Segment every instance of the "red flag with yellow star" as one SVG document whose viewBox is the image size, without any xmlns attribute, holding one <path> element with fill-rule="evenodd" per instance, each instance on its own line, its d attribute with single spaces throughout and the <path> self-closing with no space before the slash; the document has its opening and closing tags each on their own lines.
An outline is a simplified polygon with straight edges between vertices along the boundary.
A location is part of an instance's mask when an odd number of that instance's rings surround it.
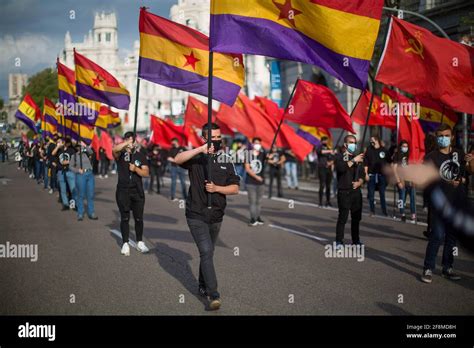
<svg viewBox="0 0 474 348">
<path fill-rule="evenodd" d="M 441 102 L 449 108 L 466 113 L 474 113 L 474 48 L 446 39 L 437 37 L 428 30 L 392 16 L 390 27 L 390 35 L 383 53 L 376 80 L 399 88 L 416 96 L 425 97 Z"/>
</svg>

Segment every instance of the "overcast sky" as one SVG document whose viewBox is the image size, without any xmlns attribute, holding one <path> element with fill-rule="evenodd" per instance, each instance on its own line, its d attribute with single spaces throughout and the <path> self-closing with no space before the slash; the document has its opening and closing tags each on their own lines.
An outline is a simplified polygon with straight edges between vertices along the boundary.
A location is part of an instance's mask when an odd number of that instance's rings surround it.
<svg viewBox="0 0 474 348">
<path fill-rule="evenodd" d="M 105 1 L 91 0 L 0 0 L 0 97 L 8 99 L 8 73 L 24 73 L 31 75 L 47 67 L 53 67 L 57 54 L 64 48 L 64 38 L 66 31 L 70 32 L 73 42 L 83 42 L 83 37 L 93 27 L 94 13 L 98 11 L 115 11 L 118 19 L 118 27 L 119 47 L 121 52 L 132 49 L 134 40 L 138 40 L 138 19 L 140 6 L 147 6 L 151 12 L 168 18 L 171 6 L 177 3 L 177 0 L 111 0 Z M 21 67 L 15 67 L 15 57 L 21 57 Z M 71 10 L 75 12 L 75 19 L 70 19 Z"/>
</svg>

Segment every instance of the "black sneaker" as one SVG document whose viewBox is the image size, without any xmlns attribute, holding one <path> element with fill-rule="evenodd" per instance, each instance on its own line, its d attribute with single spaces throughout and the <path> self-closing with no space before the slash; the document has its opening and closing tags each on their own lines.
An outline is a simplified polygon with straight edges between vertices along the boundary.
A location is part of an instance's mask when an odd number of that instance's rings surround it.
<svg viewBox="0 0 474 348">
<path fill-rule="evenodd" d="M 98 217 L 96 215 L 92 215 L 87 217 L 91 220 L 98 220 Z"/>
<path fill-rule="evenodd" d="M 431 283 L 432 281 L 432 271 L 429 269 L 425 269 L 421 277 L 421 281 L 425 283 Z"/>
<path fill-rule="evenodd" d="M 251 219 L 248 225 L 253 227 L 258 225 L 258 222 L 256 220 L 252 219 Z"/>
<path fill-rule="evenodd" d="M 429 233 L 426 229 L 424 232 L 423 230 L 423 234 L 428 240 L 430 236 L 430 231 Z"/>
<path fill-rule="evenodd" d="M 264 225 L 264 222 L 259 216 L 256 221 L 258 225 Z"/>
<path fill-rule="evenodd" d="M 326 205 L 326 207 L 332 207 L 332 206 L 331 202 L 327 202 Z"/>
<path fill-rule="evenodd" d="M 69 206 L 67 206 L 63 205 L 61 211 L 66 211 L 70 210 Z"/>
<path fill-rule="evenodd" d="M 77 220 L 79 221 L 83 221 L 84 217 L 83 219 L 83 216 L 78 216 Z"/>
<path fill-rule="evenodd" d="M 221 307 L 221 303 L 220 296 L 219 294 L 214 294 L 210 296 L 210 301 L 209 308 L 212 310 L 217 310 Z"/>
<path fill-rule="evenodd" d="M 401 221 L 404 222 L 406 222 L 406 215 L 402 215 L 401 217 Z"/>
<path fill-rule="evenodd" d="M 198 290 L 198 294 L 202 297 L 207 298 L 208 296 L 207 290 L 203 287 L 204 286 L 199 285 Z"/>
<path fill-rule="evenodd" d="M 442 271 L 442 276 L 450 280 L 457 281 L 461 279 L 461 277 L 457 274 L 454 271 L 452 267 Z"/>
</svg>

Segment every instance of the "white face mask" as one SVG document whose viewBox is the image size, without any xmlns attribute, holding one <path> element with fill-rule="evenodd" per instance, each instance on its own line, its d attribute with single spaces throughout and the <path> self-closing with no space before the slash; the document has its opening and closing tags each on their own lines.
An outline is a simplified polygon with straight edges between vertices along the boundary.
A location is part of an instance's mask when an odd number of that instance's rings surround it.
<svg viewBox="0 0 474 348">
<path fill-rule="evenodd" d="M 259 151 L 260 151 L 262 147 L 261 144 L 254 144 L 253 147 L 254 150 Z"/>
</svg>

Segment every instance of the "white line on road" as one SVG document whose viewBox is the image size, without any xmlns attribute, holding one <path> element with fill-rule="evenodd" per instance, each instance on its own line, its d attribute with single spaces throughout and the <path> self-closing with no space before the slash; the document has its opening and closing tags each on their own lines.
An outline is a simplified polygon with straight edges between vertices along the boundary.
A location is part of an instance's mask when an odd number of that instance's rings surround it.
<svg viewBox="0 0 474 348">
<path fill-rule="evenodd" d="M 108 230 L 115 235 L 121 239 L 119 240 L 122 240 L 122 236 L 120 232 L 120 231 L 113 229 Z M 136 246 L 137 246 L 135 242 L 131 240 L 129 240 L 129 245 L 134 248 L 136 248 Z"/>
<path fill-rule="evenodd" d="M 328 241 L 328 239 L 323 238 L 319 237 L 309 234 L 291 229 L 276 225 L 272 224 L 269 224 L 269 227 L 278 229 L 295 234 L 303 236 L 314 239 L 320 241 Z"/>
</svg>

